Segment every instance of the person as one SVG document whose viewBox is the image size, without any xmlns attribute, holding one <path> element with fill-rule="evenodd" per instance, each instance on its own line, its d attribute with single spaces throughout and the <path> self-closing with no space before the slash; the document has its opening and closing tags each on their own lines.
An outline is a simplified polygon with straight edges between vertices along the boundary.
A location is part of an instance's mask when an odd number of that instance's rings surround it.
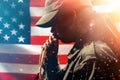
<svg viewBox="0 0 120 80">
<path fill-rule="evenodd" d="M 119 36 L 114 24 L 108 15 L 100 14 L 97 13 L 93 10 L 91 1 L 89 0 L 46 0 L 45 9 L 45 13 L 37 23 L 36 25 L 40 27 L 46 28 L 47 27 L 51 27 L 51 31 L 52 35 L 49 38 L 44 44 L 42 48 L 45 48 L 46 52 L 45 63 L 44 61 L 43 68 L 44 68 L 47 75 L 46 77 L 45 75 L 43 80 L 94 80 L 120 80 L 120 74 L 119 53 Z M 74 42 L 74 46 L 73 47 L 70 51 L 68 55 L 68 62 L 65 68 L 61 69 L 60 70 L 58 59 L 58 51 L 59 49 L 58 40 L 60 40 L 64 43 L 69 43 Z"/>
</svg>

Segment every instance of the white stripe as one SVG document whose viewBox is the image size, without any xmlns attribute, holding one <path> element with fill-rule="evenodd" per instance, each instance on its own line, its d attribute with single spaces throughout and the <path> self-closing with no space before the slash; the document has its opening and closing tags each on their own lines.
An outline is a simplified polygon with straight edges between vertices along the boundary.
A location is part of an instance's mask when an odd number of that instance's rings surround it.
<svg viewBox="0 0 120 80">
<path fill-rule="evenodd" d="M 31 30 L 31 36 L 47 36 L 51 35 L 51 31 L 50 33 L 51 28 L 42 28 L 34 26 L 34 28 L 32 25 Z"/>
<path fill-rule="evenodd" d="M 38 70 L 38 65 L 32 65 L 26 64 L 28 65 L 22 64 L 13 64 L 9 63 L 11 64 L 7 63 L 0 63 L 0 72 L 4 72 L 13 73 L 24 73 L 31 74 L 32 73 L 33 74 L 37 72 Z"/>
<path fill-rule="evenodd" d="M 73 46 L 73 44 L 62 44 L 64 45 L 59 45 L 59 52 L 58 50 L 59 55 L 64 55 L 68 53 L 69 53 L 69 52 Z"/>
<path fill-rule="evenodd" d="M 42 16 L 43 14 L 44 7 L 30 7 L 30 12 L 31 16 L 35 16 L 38 17 Z"/>
<path fill-rule="evenodd" d="M 4 53 L 17 54 L 40 54 L 40 52 L 41 46 L 35 45 L 19 44 L 0 44 L 0 53 Z"/>
<path fill-rule="evenodd" d="M 47 36 L 51 35 L 51 31 L 50 33 L 51 28 L 41 28 L 36 26 L 32 26 L 31 29 L 31 36 Z M 119 24 L 120 24 L 120 23 L 116 23 Z"/>
<path fill-rule="evenodd" d="M 110 8 L 109 10 L 107 6 L 106 8 L 106 5 L 97 5 L 93 7 L 93 11 L 94 10 L 98 13 L 109 13 L 110 12 Z"/>
<path fill-rule="evenodd" d="M 43 15 L 44 7 L 30 7 L 30 12 L 31 16 L 34 16 L 39 17 Z M 106 6 L 108 5 L 94 5 L 93 8 L 96 12 L 101 13 L 105 13 L 110 12 L 110 9 Z"/>
<path fill-rule="evenodd" d="M 26 74 L 24 73 L 29 74 L 35 74 L 39 72 L 39 65 L 34 65 L 26 64 L 28 65 L 24 64 L 18 64 L 4 63 L 0 63 L 0 72 L 14 73 L 22 73 Z M 64 65 L 60 65 L 61 68 L 64 68 L 66 66 Z"/>
<path fill-rule="evenodd" d="M 24 54 L 31 55 L 29 54 L 34 55 L 39 55 L 41 52 L 41 45 L 29 45 L 15 44 L 0 44 L 0 54 L 6 54 L 4 53 L 15 54 Z M 65 44 L 63 45 L 59 45 L 59 52 L 58 50 L 59 55 L 64 55 L 69 52 L 73 45 L 71 44 Z"/>
</svg>

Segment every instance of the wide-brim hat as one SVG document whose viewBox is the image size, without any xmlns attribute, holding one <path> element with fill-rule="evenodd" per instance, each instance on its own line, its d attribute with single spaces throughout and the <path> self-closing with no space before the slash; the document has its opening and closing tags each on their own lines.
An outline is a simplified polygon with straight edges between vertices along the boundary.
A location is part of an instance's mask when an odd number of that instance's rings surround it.
<svg viewBox="0 0 120 80">
<path fill-rule="evenodd" d="M 59 12 L 60 8 L 60 7 L 65 6 L 70 9 L 71 9 L 75 6 L 78 6 L 76 7 L 81 6 L 91 6 L 91 4 L 90 0 L 46 0 L 45 5 L 45 7 L 43 15 L 38 21 L 36 24 L 36 26 L 43 27 L 43 28 L 50 27 L 51 27 L 52 21 L 56 14 Z"/>
</svg>

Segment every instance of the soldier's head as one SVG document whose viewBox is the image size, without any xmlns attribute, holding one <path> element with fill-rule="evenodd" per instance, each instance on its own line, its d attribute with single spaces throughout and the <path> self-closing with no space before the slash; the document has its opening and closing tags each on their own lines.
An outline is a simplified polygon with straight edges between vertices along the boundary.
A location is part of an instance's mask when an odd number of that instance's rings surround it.
<svg viewBox="0 0 120 80">
<path fill-rule="evenodd" d="M 77 26 L 81 26 L 75 23 L 78 23 L 78 21 L 76 21 L 78 13 L 79 13 L 81 12 L 80 11 L 84 12 L 83 10 L 88 8 L 92 6 L 91 2 L 88 0 L 46 0 L 45 8 L 44 13 L 40 20 L 38 21 L 36 25 L 40 27 L 46 28 L 47 27 L 51 27 L 51 31 L 55 37 L 56 37 L 62 40 L 62 41 L 68 43 L 66 42 L 70 42 L 75 41 L 76 35 Z M 80 13 L 82 14 L 83 14 L 85 13 Z"/>
</svg>

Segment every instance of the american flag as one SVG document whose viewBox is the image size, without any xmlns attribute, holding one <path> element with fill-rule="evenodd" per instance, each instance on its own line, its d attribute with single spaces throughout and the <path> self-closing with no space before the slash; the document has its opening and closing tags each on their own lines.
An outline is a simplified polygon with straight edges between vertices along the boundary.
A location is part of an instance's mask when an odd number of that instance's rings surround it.
<svg viewBox="0 0 120 80">
<path fill-rule="evenodd" d="M 41 47 L 50 34 L 50 28 L 43 29 L 36 26 L 35 25 L 35 24 L 40 18 L 43 14 L 43 12 L 45 0 L 0 0 L 0 80 L 33 80 L 35 76 L 39 71 L 38 72 L 39 64 L 39 56 L 41 51 Z M 59 61 L 61 68 L 63 68 L 67 62 L 67 54 L 70 49 L 71 49 L 72 45 L 73 44 L 64 44 L 60 42 L 59 57 Z"/>
</svg>

